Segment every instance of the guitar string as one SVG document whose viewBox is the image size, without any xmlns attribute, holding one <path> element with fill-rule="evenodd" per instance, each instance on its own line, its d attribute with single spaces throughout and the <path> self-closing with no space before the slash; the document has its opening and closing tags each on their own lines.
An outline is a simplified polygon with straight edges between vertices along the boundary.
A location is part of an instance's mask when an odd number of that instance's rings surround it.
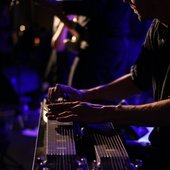
<svg viewBox="0 0 170 170">
<path fill-rule="evenodd" d="M 103 157 L 107 157 L 107 156 L 104 151 L 103 147 L 100 147 L 100 151 L 98 147 L 100 146 L 97 147 L 97 144 L 100 144 L 99 140 L 100 142 L 100 140 L 97 134 L 93 134 L 96 144 L 96 151 L 98 153 L 100 161 L 100 165 L 101 167 L 102 159 L 101 161 L 101 156 L 99 155 L 105 156 Z"/>
<path fill-rule="evenodd" d="M 97 144 L 99 140 L 99 144 L 102 143 L 104 143 L 103 138 L 102 140 L 101 135 L 97 134 L 95 136 L 99 139 L 96 140 Z M 103 146 L 102 149 L 102 157 L 103 155 L 107 157 L 108 160 L 108 156 L 110 159 L 110 154 L 108 154 L 104 148 Z M 111 164 L 113 168 L 113 162 L 111 160 Z M 108 164 L 107 164 L 108 166 L 110 165 Z"/>
<path fill-rule="evenodd" d="M 118 140 L 117 142 L 116 135 L 117 135 L 115 130 L 112 126 L 111 128 L 111 123 L 109 122 L 107 125 L 109 129 L 112 129 L 113 132 L 111 133 L 113 133 L 112 136 L 111 136 L 109 141 L 111 142 L 111 148 L 116 148 L 115 151 L 114 150 L 116 156 L 114 157 L 116 158 L 119 165 L 119 167 L 123 169 L 123 165 L 122 161 L 123 161 L 121 150 L 120 146 L 118 144 Z"/>
<path fill-rule="evenodd" d="M 116 144 L 115 146 L 115 141 L 113 136 L 114 135 L 114 131 L 112 130 L 115 130 L 110 128 L 109 124 L 110 126 L 110 123 L 106 123 L 108 124 L 105 124 L 105 128 L 110 130 L 111 129 L 112 131 L 113 134 L 112 133 L 112 137 L 109 136 L 107 140 L 108 146 L 109 146 L 111 150 L 111 154 L 113 161 L 115 161 L 116 164 L 115 165 L 117 170 L 119 166 L 120 169 L 121 165 L 121 162 L 118 156 L 117 155 L 117 151 L 118 149 L 117 146 L 115 150 L 114 147 L 115 149 Z M 114 153 L 112 150 L 114 149 Z"/>
<path fill-rule="evenodd" d="M 74 139 L 73 129 L 71 130 L 70 131 L 70 138 L 68 137 L 70 141 L 69 143 L 71 144 L 71 149 L 72 153 L 71 151 L 72 155 L 72 157 L 70 153 L 69 154 L 69 158 L 70 162 L 69 165 L 69 169 L 71 170 L 71 162 L 72 164 L 75 160 L 74 161 L 75 155 L 75 151 L 74 144 L 75 146 Z"/>
<path fill-rule="evenodd" d="M 127 163 L 126 158 L 127 160 L 127 158 L 125 154 L 125 148 L 123 148 L 120 142 L 120 138 L 118 134 L 116 132 L 115 130 L 115 133 L 114 138 L 115 144 L 118 146 L 116 147 L 120 149 L 118 150 L 119 152 L 118 153 L 121 158 L 120 157 L 121 160 L 122 168 L 128 168 L 126 167 Z M 116 129 L 112 126 L 111 124 L 112 128 Z"/>
<path fill-rule="evenodd" d="M 129 157 L 126 150 L 124 145 L 119 135 L 117 134 L 119 133 L 116 133 L 116 137 L 117 143 L 119 146 L 121 153 L 124 157 L 126 159 L 121 160 L 123 161 L 123 163 L 127 166 L 125 167 L 129 169 L 130 165 L 130 162 Z M 115 129 L 112 123 L 111 124 L 112 128 L 114 128 Z"/>
<path fill-rule="evenodd" d="M 116 169 L 119 169 L 117 168 L 121 166 L 121 164 L 119 158 L 119 156 L 118 158 L 115 152 L 116 151 L 117 153 L 117 150 L 115 150 L 113 154 L 112 149 L 114 149 L 114 145 L 116 145 L 114 143 L 116 142 L 112 142 L 109 136 L 108 139 L 106 139 L 106 142 L 109 147 L 107 147 L 111 149 L 111 153 L 110 151 L 112 161 L 115 162 Z M 108 122 L 106 125 L 105 123 L 105 128 L 108 129 L 110 129 Z M 113 137 L 112 141 L 114 139 Z M 106 138 L 106 136 L 104 137 Z"/>
</svg>

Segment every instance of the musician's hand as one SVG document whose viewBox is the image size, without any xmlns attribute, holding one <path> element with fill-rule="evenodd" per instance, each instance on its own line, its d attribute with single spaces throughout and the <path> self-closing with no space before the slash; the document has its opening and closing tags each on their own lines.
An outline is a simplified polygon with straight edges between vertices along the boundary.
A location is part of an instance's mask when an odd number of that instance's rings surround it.
<svg viewBox="0 0 170 170">
<path fill-rule="evenodd" d="M 56 86 L 54 87 L 50 87 L 48 91 L 48 97 L 51 102 L 57 102 L 59 98 L 61 98 L 65 101 L 82 101 L 84 92 L 81 90 L 76 89 L 69 86 L 60 84 L 56 84 Z"/>
<path fill-rule="evenodd" d="M 50 120 L 51 118 L 63 122 L 68 122 L 70 121 L 82 123 L 99 123 L 106 122 L 110 120 L 109 115 L 110 115 L 108 109 L 110 109 L 109 106 L 105 106 L 96 104 L 93 104 L 85 102 L 67 102 L 63 103 L 53 104 L 48 106 L 51 111 L 47 115 L 47 116 Z M 62 110 L 63 108 L 63 112 Z M 60 110 L 60 114 L 59 112 Z M 113 108 L 112 109 L 113 111 Z"/>
</svg>

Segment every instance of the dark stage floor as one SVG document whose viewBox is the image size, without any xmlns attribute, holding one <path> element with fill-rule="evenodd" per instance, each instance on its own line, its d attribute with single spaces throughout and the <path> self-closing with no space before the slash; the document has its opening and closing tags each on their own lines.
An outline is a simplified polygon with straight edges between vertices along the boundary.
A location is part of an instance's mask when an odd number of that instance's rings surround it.
<svg viewBox="0 0 170 170">
<path fill-rule="evenodd" d="M 32 164 L 34 153 L 37 131 L 39 116 L 39 111 L 40 107 L 37 106 L 37 108 L 27 110 L 26 112 L 22 114 L 19 120 L 17 118 L 12 121 L 12 125 L 13 125 L 12 129 L 7 132 L 8 136 L 9 145 L 7 148 L 7 157 L 2 154 L 2 158 L 4 158 L 5 165 L 3 166 L 1 162 L 0 169 L 1 170 L 20 170 L 20 169 L 17 164 L 21 165 L 21 170 L 31 170 L 32 168 Z M 9 159 L 12 158 L 12 160 Z"/>
</svg>

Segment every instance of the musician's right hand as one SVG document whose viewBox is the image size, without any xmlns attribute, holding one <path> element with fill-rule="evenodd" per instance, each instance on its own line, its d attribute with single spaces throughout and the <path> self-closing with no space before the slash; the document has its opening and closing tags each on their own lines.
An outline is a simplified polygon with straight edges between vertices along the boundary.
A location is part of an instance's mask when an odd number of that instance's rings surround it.
<svg viewBox="0 0 170 170">
<path fill-rule="evenodd" d="M 69 86 L 60 84 L 56 84 L 54 87 L 50 87 L 48 90 L 48 98 L 50 102 L 54 103 L 59 101 L 59 99 L 62 99 L 62 101 L 81 101 L 83 100 L 83 96 L 84 92 L 81 90 L 76 89 Z"/>
</svg>

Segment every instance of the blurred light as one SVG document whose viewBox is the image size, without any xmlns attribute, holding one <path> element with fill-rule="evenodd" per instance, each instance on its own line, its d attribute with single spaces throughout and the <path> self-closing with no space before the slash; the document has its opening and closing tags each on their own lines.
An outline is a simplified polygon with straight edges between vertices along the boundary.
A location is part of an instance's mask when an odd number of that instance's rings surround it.
<svg viewBox="0 0 170 170">
<path fill-rule="evenodd" d="M 74 17 L 73 20 L 73 22 L 77 22 L 77 17 Z"/>
<path fill-rule="evenodd" d="M 146 143 L 150 144 L 149 137 L 149 136 L 153 129 L 153 127 L 147 127 L 148 131 L 148 133 L 142 137 L 138 139 L 138 142 Z"/>
<path fill-rule="evenodd" d="M 21 32 L 25 31 L 26 28 L 25 25 L 20 25 L 20 28 L 19 28 Z"/>
<path fill-rule="evenodd" d="M 72 42 L 76 42 L 77 41 L 77 37 L 76 36 L 72 36 L 71 40 Z"/>
<path fill-rule="evenodd" d="M 41 41 L 39 37 L 35 37 L 34 40 L 34 44 L 35 46 L 39 46 L 40 45 L 40 41 Z"/>
<path fill-rule="evenodd" d="M 20 2 L 18 1 L 16 1 L 16 5 L 20 4 Z"/>
<path fill-rule="evenodd" d="M 20 4 L 19 0 L 12 0 L 10 3 L 10 5 L 11 7 L 15 5 L 19 5 Z"/>
</svg>

